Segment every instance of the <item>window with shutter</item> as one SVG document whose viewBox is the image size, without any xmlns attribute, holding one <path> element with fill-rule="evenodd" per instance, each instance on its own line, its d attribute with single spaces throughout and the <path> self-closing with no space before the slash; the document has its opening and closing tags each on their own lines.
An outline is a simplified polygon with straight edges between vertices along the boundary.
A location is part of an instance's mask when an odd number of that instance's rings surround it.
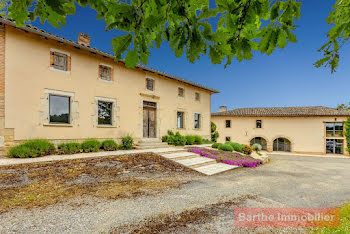
<svg viewBox="0 0 350 234">
<path fill-rule="evenodd" d="M 178 91 L 178 96 L 180 97 L 184 97 L 184 88 L 180 88 L 179 86 Z"/>
<path fill-rule="evenodd" d="M 67 64 L 68 56 L 66 54 L 58 53 L 59 52 L 54 52 L 54 57 L 53 66 L 54 68 L 60 70 L 65 71 L 69 70 L 67 68 L 68 62 Z"/>
<path fill-rule="evenodd" d="M 111 81 L 111 69 L 112 71 L 111 67 L 106 66 L 102 65 L 99 66 L 100 72 L 100 79 L 104 80 Z"/>
<path fill-rule="evenodd" d="M 196 92 L 195 95 L 195 99 L 196 101 L 200 101 L 200 93 Z"/>
<path fill-rule="evenodd" d="M 149 78 L 146 78 L 146 88 L 151 91 L 155 90 L 154 89 L 154 80 Z"/>
</svg>

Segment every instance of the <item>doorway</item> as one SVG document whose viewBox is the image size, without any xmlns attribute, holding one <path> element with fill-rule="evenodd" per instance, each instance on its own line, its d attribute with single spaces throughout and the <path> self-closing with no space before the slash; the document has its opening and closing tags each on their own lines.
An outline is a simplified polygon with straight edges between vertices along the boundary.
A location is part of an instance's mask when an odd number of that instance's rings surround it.
<svg viewBox="0 0 350 234">
<path fill-rule="evenodd" d="M 145 101 L 143 103 L 143 137 L 146 138 L 156 138 L 156 116 L 157 104 L 153 102 L 149 102 Z"/>
</svg>

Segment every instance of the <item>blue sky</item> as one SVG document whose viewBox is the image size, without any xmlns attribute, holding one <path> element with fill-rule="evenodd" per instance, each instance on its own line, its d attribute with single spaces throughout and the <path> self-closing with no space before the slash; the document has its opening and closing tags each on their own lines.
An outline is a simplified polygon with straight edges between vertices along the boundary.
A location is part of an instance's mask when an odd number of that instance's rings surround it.
<svg viewBox="0 0 350 234">
<path fill-rule="evenodd" d="M 185 56 L 177 59 L 166 43 L 159 49 L 153 49 L 147 66 L 220 90 L 220 94 L 212 95 L 212 112 L 216 111 L 220 105 L 226 105 L 230 109 L 242 107 L 304 106 L 322 105 L 336 108 L 337 104 L 350 102 L 350 43 L 343 47 L 340 65 L 336 73 L 332 75 L 329 70 L 324 68 L 318 69 L 313 67 L 313 63 L 321 56 L 317 51 L 326 40 L 326 34 L 330 27 L 325 21 L 335 0 L 307 0 L 303 2 L 301 19 L 297 22 L 298 27 L 295 32 L 298 39 L 298 43 L 289 44 L 283 51 L 279 49 L 269 56 L 256 53 L 252 60 L 240 62 L 237 61 L 225 69 L 223 65 L 215 65 L 211 64 L 208 56 L 204 56 L 193 64 L 189 63 Z M 105 22 L 96 20 L 96 13 L 88 8 L 78 8 L 76 15 L 68 17 L 66 26 L 61 29 L 54 28 L 47 24 L 41 25 L 38 21 L 32 24 L 50 32 L 76 41 L 79 32 L 88 33 L 92 38 L 92 46 L 110 53 L 111 47 L 111 40 L 120 33 L 116 31 L 105 32 Z"/>
</svg>

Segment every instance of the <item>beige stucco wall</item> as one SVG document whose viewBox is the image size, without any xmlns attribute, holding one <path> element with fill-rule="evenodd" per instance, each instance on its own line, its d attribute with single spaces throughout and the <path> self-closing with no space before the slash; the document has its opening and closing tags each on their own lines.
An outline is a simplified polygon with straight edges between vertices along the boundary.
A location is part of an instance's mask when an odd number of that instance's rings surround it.
<svg viewBox="0 0 350 234">
<path fill-rule="evenodd" d="M 273 142 L 276 138 L 283 137 L 289 139 L 291 142 L 291 152 L 322 154 L 326 154 L 325 135 L 325 122 L 341 122 L 346 120 L 346 117 L 223 117 L 213 116 L 212 120 L 217 126 L 220 136 L 218 140 L 220 142 L 224 142 L 226 136 L 231 137 L 231 141 L 238 142 L 244 144 L 249 144 L 254 137 L 262 137 L 266 139 L 267 143 L 268 151 L 272 151 Z M 262 128 L 260 129 L 256 128 L 256 120 L 262 120 Z M 225 123 L 226 120 L 231 120 L 231 128 L 226 128 Z M 344 141 L 344 147 L 346 142 Z"/>
<path fill-rule="evenodd" d="M 210 99 L 211 95 L 208 91 L 140 70 L 127 69 L 124 65 L 98 55 L 61 44 L 52 40 L 47 40 L 36 35 L 18 30 L 7 26 L 6 37 L 6 57 L 5 61 L 6 69 L 5 78 L 6 82 L 5 89 L 5 122 L 6 128 L 14 128 L 14 140 L 22 140 L 34 138 L 42 138 L 60 140 L 94 138 L 119 138 L 126 135 L 130 135 L 137 139 L 142 138 L 142 100 L 157 102 L 158 107 L 157 112 L 157 136 L 161 138 L 169 129 L 176 131 L 176 111 L 185 111 L 185 129 L 179 131 L 183 134 L 195 134 L 210 138 Z M 52 90 L 72 93 L 74 97 L 74 102 L 72 106 L 73 121 L 71 126 L 63 127 L 46 125 L 48 113 L 46 90 Z M 95 97 L 116 99 L 115 127 L 96 127 L 96 108 Z M 57 49 L 71 54 L 71 70 L 70 74 L 50 70 L 50 49 Z M 100 63 L 112 66 L 114 70 L 114 81 L 109 83 L 98 80 L 98 67 Z M 147 91 L 145 85 L 145 77 L 155 78 L 155 91 Z M 200 130 L 194 130 L 194 113 L 200 113 L 202 117 L 202 125 Z M 178 87 L 185 87 L 185 98 L 178 97 Z M 199 92 L 201 96 L 200 102 L 195 101 L 195 92 Z"/>
</svg>

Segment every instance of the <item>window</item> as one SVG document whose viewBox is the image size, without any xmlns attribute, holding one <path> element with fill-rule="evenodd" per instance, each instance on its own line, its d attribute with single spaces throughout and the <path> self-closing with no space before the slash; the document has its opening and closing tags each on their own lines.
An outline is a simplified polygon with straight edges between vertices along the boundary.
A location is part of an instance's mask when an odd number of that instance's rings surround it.
<svg viewBox="0 0 350 234">
<path fill-rule="evenodd" d="M 70 124 L 70 97 L 65 96 L 49 95 L 49 122 L 53 124 Z"/>
<path fill-rule="evenodd" d="M 226 120 L 226 128 L 231 128 L 231 120 Z"/>
<path fill-rule="evenodd" d="M 200 127 L 200 119 L 201 115 L 197 113 L 195 113 L 194 116 L 194 127 L 195 129 L 199 129 Z"/>
<path fill-rule="evenodd" d="M 264 138 L 260 137 L 257 137 L 253 138 L 250 142 L 250 144 L 251 146 L 256 143 L 261 145 L 262 146 L 262 150 L 267 150 L 267 142 Z"/>
<path fill-rule="evenodd" d="M 112 112 L 113 104 L 112 102 L 98 101 L 98 125 L 112 125 Z"/>
<path fill-rule="evenodd" d="M 99 78 L 103 80 L 110 81 L 112 80 L 112 68 L 108 66 L 103 65 L 99 65 Z"/>
<path fill-rule="evenodd" d="M 53 52 L 53 67 L 56 69 L 64 71 L 68 71 L 68 56 L 65 54 L 57 52 Z"/>
<path fill-rule="evenodd" d="M 196 101 L 200 101 L 200 93 L 196 92 L 195 95 L 195 99 Z"/>
<path fill-rule="evenodd" d="M 273 145 L 273 151 L 278 151 L 291 152 L 291 143 L 288 139 L 282 138 L 278 138 L 274 140 Z"/>
<path fill-rule="evenodd" d="M 225 139 L 226 142 L 231 141 L 231 137 L 226 136 Z"/>
<path fill-rule="evenodd" d="M 335 154 L 343 154 L 344 142 L 344 140 L 342 139 L 326 139 L 326 153 Z"/>
<path fill-rule="evenodd" d="M 181 129 L 184 128 L 184 112 L 177 112 L 177 128 Z"/>
<path fill-rule="evenodd" d="M 154 89 L 154 80 L 149 78 L 146 78 L 146 88 L 151 91 L 155 90 Z"/>
<path fill-rule="evenodd" d="M 178 96 L 180 97 L 184 97 L 184 88 L 180 88 L 179 86 L 178 91 Z"/>
<path fill-rule="evenodd" d="M 262 120 L 256 120 L 256 128 L 262 128 Z"/>
<path fill-rule="evenodd" d="M 329 137 L 342 137 L 343 135 L 343 123 L 338 123 L 340 122 L 336 123 L 337 122 L 333 123 L 326 123 L 326 136 Z"/>
</svg>

